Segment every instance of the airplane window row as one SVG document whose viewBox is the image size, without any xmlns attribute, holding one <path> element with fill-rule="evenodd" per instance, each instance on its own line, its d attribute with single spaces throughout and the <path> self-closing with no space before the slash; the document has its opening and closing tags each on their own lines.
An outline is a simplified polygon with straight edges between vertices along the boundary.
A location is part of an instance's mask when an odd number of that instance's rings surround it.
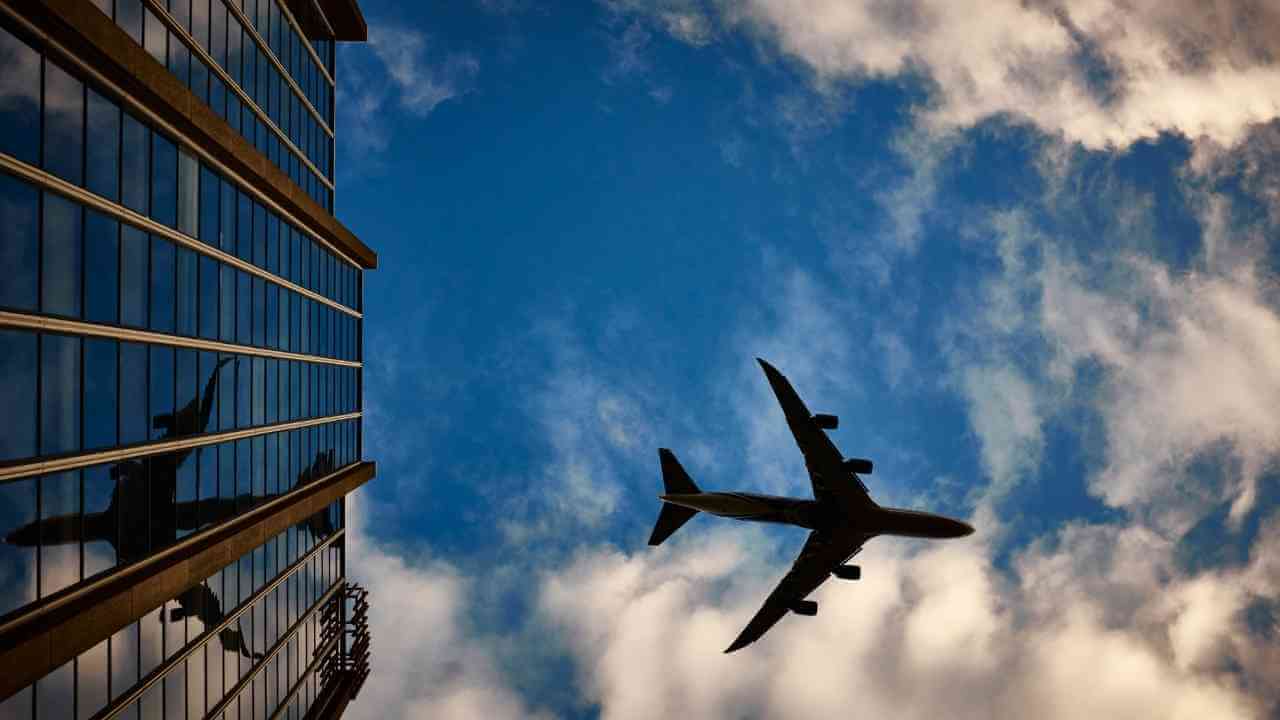
<svg viewBox="0 0 1280 720">
<path fill-rule="evenodd" d="M 340 541 L 331 543 L 302 562 L 298 562 L 341 525 L 332 524 L 342 516 L 341 500 L 276 536 L 192 588 L 186 590 L 0 705 L 0 718 L 88 718 L 110 706 L 122 704 L 145 677 L 189 650 L 193 651 L 164 670 L 163 678 L 139 697 L 128 702 L 120 718 L 203 718 L 244 676 L 256 673 L 238 697 L 231 699 L 225 717 L 268 717 L 279 707 L 306 670 L 324 658 L 313 658 L 323 644 L 320 612 L 307 614 L 327 591 L 341 581 L 343 545 Z M 299 692 L 291 717 L 300 718 L 316 695 L 314 685 Z M 279 580 L 275 588 L 254 600 L 252 596 Z M 238 618 L 220 628 L 229 616 L 246 609 Z"/>
<path fill-rule="evenodd" d="M 360 368 L 224 353 L 100 338 L 0 328 L 0 371 L 7 381 L 0 385 L 0 404 L 10 415 L 7 431 L 0 435 L 0 463 L 73 453 L 357 412 L 360 407 Z"/>
<path fill-rule="evenodd" d="M 346 467 L 359 458 L 357 421 L 351 420 L 270 434 L 0 483 L 0 572 L 6 581 L 0 588 L 0 615 L 168 547 L 187 535 L 231 519 L 259 505 Z M 342 522 L 341 516 L 325 516 L 300 527 L 302 545 L 332 533 Z"/>
<path fill-rule="evenodd" d="M 360 308 L 360 270 L 336 255 L 196 158 L 161 132 L 155 131 L 14 36 L 0 27 L 0 62 L 13 71 L 6 78 L 6 102 L 0 106 L 0 151 L 178 231 L 349 308 Z M 7 220 L 3 230 L 25 249 L 35 242 L 42 217 L 31 186 L 5 175 L 4 204 L 14 204 L 12 223 Z M 76 216 L 78 204 L 65 199 L 54 215 Z M 34 258 L 18 253 L 30 263 Z"/>
<path fill-rule="evenodd" d="M 360 319 L 245 271 L 136 228 L 70 200 L 0 173 L 0 233 L 4 234 L 8 276 L 0 291 L 0 307 L 104 324 L 351 361 L 360 358 Z"/>
</svg>

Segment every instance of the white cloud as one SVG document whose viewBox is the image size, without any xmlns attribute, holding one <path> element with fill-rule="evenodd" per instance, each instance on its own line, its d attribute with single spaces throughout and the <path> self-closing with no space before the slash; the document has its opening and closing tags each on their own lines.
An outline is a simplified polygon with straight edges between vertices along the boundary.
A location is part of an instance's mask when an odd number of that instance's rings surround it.
<svg viewBox="0 0 1280 720">
<path fill-rule="evenodd" d="M 382 545 L 364 531 L 366 519 L 359 493 L 348 499 L 348 528 L 360 540 L 350 545 L 349 565 L 355 572 L 356 580 L 370 589 L 371 675 L 347 713 L 351 718 L 435 718 L 504 720 L 508 718 L 549 717 L 545 712 L 534 712 L 511 686 L 501 668 L 500 658 L 505 639 L 475 626 L 469 612 L 474 609 L 475 578 L 466 577 L 447 561 L 418 556 L 408 548 Z"/>
<path fill-rule="evenodd" d="M 771 39 L 784 54 L 797 58 L 823 80 L 922 75 L 933 85 L 931 101 L 920 117 L 925 126 L 938 130 L 968 127 L 1005 112 L 1092 148 L 1121 147 L 1168 130 L 1194 138 L 1204 135 L 1227 145 L 1236 143 L 1251 125 L 1280 115 L 1280 69 L 1274 61 L 1280 12 L 1270 5 L 1246 2 L 1216 3 L 1211 10 L 1194 1 L 1115 3 L 1105 0 L 1074 0 L 1030 3 L 1006 0 L 985 3 L 979 13 L 968 5 L 932 0 L 893 4 L 836 0 L 755 0 L 725 12 L 728 24 L 745 24 Z"/>
<path fill-rule="evenodd" d="M 1132 552 L 1090 566 L 1093 548 L 1116 540 L 1124 550 L 1126 532 L 1102 526 L 1084 526 L 1068 532 L 1054 551 L 1034 547 L 1020 558 L 1011 583 L 991 565 L 990 549 L 976 540 L 952 541 L 909 553 L 905 541 L 876 540 L 864 551 L 865 579 L 855 584 L 829 582 L 814 595 L 821 610 L 816 618 L 787 617 L 763 640 L 738 654 L 720 654 L 757 608 L 784 568 L 775 565 L 762 575 L 758 537 L 721 528 L 702 528 L 661 549 L 628 554 L 612 550 L 585 551 L 570 565 L 545 577 L 539 603 L 542 619 L 563 634 L 578 663 L 580 689 L 605 718 L 660 717 L 680 713 L 709 718 L 742 716 L 831 717 L 855 708 L 867 716 L 984 718 L 993 716 L 1082 717 L 1256 717 L 1265 705 L 1262 696 L 1250 697 L 1220 665 L 1187 662 L 1189 644 L 1168 643 L 1160 630 L 1195 625 L 1196 638 L 1239 637 L 1239 615 L 1212 612 L 1198 593 L 1207 579 L 1164 575 L 1166 554 L 1139 542 Z"/>
<path fill-rule="evenodd" d="M 429 38 L 421 32 L 395 27 L 379 25 L 370 29 L 370 46 L 377 57 L 381 60 L 398 91 L 400 104 L 407 110 L 419 116 L 428 115 L 438 104 L 464 93 L 479 71 L 479 63 L 472 55 L 461 53 L 449 53 L 435 63 L 428 62 Z"/>
</svg>

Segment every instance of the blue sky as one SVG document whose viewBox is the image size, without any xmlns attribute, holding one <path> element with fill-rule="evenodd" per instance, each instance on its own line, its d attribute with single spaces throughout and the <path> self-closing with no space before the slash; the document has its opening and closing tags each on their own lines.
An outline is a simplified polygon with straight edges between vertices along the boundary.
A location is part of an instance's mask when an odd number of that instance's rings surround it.
<svg viewBox="0 0 1280 720">
<path fill-rule="evenodd" d="M 380 476 L 353 500 L 350 574 L 374 592 L 375 671 L 352 712 L 365 717 L 828 717 L 857 708 L 871 716 L 1271 717 L 1280 711 L 1275 641 L 1280 519 L 1275 516 L 1275 465 L 1280 442 L 1280 332 L 1272 244 L 1280 212 L 1274 157 L 1280 146 L 1280 70 L 1273 61 L 1280 13 L 1224 2 L 1212 16 L 1193 3 L 992 3 L 983 15 L 924 0 L 890 13 L 878 4 L 786 1 L 545 4 L 492 0 L 425 6 L 364 2 L 371 42 L 339 49 L 338 216 L 380 254 L 365 284 L 365 447 Z M 950 544 L 878 539 L 865 550 L 864 581 L 819 589 L 820 616 L 786 620 L 749 652 L 720 655 L 799 550 L 803 532 L 697 518 L 659 550 L 646 547 L 660 483 L 656 447 L 671 447 L 703 487 L 807 494 L 803 464 L 756 364 L 761 355 L 788 374 L 812 409 L 841 416 L 836 445 L 877 463 L 868 483 L 877 500 L 969 517 L 980 532 Z"/>
</svg>

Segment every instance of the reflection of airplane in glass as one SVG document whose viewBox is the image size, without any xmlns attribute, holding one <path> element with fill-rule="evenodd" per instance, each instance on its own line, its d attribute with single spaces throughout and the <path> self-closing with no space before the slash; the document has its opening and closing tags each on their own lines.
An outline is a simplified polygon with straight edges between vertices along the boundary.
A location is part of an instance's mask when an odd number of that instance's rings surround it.
<svg viewBox="0 0 1280 720">
<path fill-rule="evenodd" d="M 963 522 L 934 514 L 882 507 L 873 501 L 857 473 L 871 474 L 873 464 L 868 459 L 844 458 L 824 431 L 837 428 L 836 416 L 810 413 L 786 377 L 765 361 L 758 360 L 784 412 L 785 418 L 805 459 L 815 499 L 811 500 L 734 492 L 702 492 L 667 448 L 659 449 L 665 491 L 662 508 L 648 544 L 659 545 L 699 511 L 736 519 L 796 525 L 811 530 L 799 557 L 744 630 L 725 652 L 733 652 L 759 639 L 789 612 L 813 617 L 818 603 L 804 599 L 832 575 L 845 580 L 860 579 L 860 566 L 846 564 L 873 536 L 888 535 L 928 538 L 952 538 L 970 535 L 974 528 Z"/>
<path fill-rule="evenodd" d="M 216 626 L 226 619 L 217 596 L 205 584 L 199 584 L 183 592 L 176 599 L 180 607 L 169 611 L 167 617 L 170 622 L 178 622 L 187 617 L 195 617 L 207 628 Z M 235 629 L 225 628 L 219 632 L 219 639 L 225 651 L 237 652 L 248 658 L 257 659 L 263 658 L 263 653 L 251 651 L 245 641 L 242 626 L 237 618 Z"/>
<path fill-rule="evenodd" d="M 176 471 L 189 456 L 192 448 L 174 452 L 121 462 L 111 466 L 110 475 L 115 481 L 109 505 L 105 511 L 44 518 L 15 529 L 4 538 L 5 543 L 23 547 L 77 543 L 107 542 L 116 550 L 121 565 L 146 557 L 152 549 L 172 543 L 177 537 L 177 530 L 198 530 L 201 518 L 229 516 L 236 503 L 244 504 L 251 501 L 244 497 L 218 498 L 181 502 L 176 501 Z M 160 441 L 204 431 L 211 417 L 219 369 L 233 358 L 227 357 L 218 362 L 199 400 L 194 398 L 176 413 L 155 416 L 153 426 L 166 430 Z M 207 626 L 215 625 L 225 619 L 218 600 L 209 588 L 199 585 L 184 592 L 176 599 L 180 607 L 170 612 L 171 621 L 190 616 L 198 618 Z M 257 658 L 262 655 L 249 653 L 239 626 L 222 630 L 219 637 L 225 650 Z"/>
</svg>

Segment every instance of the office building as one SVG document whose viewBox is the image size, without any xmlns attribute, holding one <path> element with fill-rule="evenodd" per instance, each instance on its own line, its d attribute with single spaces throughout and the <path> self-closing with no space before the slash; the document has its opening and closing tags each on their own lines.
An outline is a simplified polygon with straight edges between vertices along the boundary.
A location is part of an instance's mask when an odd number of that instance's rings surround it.
<svg viewBox="0 0 1280 720">
<path fill-rule="evenodd" d="M 354 0 L 0 0 L 0 445 L 0 718 L 306 718 L 339 716 L 369 672 L 365 592 L 348 581 L 345 496 L 375 475 L 361 444 L 362 272 L 376 266 L 376 255 L 334 216 L 335 42 L 366 40 L 366 25 Z"/>
</svg>

